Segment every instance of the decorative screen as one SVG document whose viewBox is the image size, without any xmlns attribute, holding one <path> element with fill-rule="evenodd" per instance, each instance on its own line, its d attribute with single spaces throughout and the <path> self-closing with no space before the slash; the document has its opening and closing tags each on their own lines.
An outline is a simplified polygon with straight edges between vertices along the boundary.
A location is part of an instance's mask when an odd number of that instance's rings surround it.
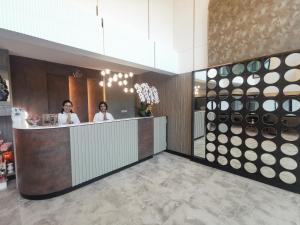
<svg viewBox="0 0 300 225">
<path fill-rule="evenodd" d="M 253 60 L 207 69 L 207 79 L 206 130 L 206 142 L 205 161 L 212 166 L 279 187 L 292 191 L 300 193 L 300 155 L 299 151 L 300 141 L 299 137 L 300 125 L 300 53 L 295 52 L 275 55 L 271 57 L 264 57 Z"/>
</svg>

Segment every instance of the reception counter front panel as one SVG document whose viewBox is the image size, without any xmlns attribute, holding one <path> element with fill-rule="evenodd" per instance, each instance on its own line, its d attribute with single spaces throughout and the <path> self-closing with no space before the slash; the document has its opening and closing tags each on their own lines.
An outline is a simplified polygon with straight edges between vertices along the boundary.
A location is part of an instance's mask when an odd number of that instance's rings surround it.
<svg viewBox="0 0 300 225">
<path fill-rule="evenodd" d="M 31 199 L 40 199 L 52 197 L 64 193 L 116 171 L 153 156 L 154 154 L 166 149 L 166 117 L 160 117 L 152 118 L 137 118 L 120 120 L 116 120 L 111 122 L 91 123 L 61 127 L 41 127 L 21 129 L 14 129 L 16 151 L 17 167 L 17 178 L 18 188 L 22 196 Z"/>
</svg>

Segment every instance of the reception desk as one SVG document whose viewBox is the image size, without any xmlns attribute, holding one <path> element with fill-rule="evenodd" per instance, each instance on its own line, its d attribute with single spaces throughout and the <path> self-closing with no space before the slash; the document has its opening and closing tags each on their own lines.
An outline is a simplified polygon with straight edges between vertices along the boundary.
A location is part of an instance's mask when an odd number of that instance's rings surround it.
<svg viewBox="0 0 300 225">
<path fill-rule="evenodd" d="M 134 118 L 102 122 L 100 123 L 85 123 L 78 125 L 74 125 L 55 127 L 45 127 L 15 128 L 14 133 L 17 169 L 17 181 L 19 192 L 23 197 L 31 199 L 42 199 L 56 196 L 70 191 L 139 162 L 149 158 L 158 153 L 166 149 L 166 117 L 151 117 L 147 118 Z"/>
</svg>

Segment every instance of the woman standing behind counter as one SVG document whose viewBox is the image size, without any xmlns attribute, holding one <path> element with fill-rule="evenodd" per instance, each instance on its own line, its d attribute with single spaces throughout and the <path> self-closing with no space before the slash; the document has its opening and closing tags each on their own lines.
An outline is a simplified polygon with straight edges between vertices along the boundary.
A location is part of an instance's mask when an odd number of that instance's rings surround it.
<svg viewBox="0 0 300 225">
<path fill-rule="evenodd" d="M 78 118 L 77 114 L 72 111 L 73 104 L 70 100 L 66 100 L 62 103 L 63 109 L 62 107 L 61 113 L 58 114 L 58 125 L 75 124 L 79 124 L 80 122 L 79 118 Z"/>
<path fill-rule="evenodd" d="M 107 112 L 108 107 L 106 102 L 103 101 L 99 103 L 99 112 L 95 114 L 93 121 L 93 122 L 110 121 L 114 120 L 113 116 L 111 116 L 113 115 Z"/>
</svg>

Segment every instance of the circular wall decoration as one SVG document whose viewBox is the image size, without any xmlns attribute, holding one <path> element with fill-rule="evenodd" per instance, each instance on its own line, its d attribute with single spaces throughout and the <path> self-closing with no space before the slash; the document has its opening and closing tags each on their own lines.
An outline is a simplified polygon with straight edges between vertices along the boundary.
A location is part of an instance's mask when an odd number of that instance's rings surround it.
<svg viewBox="0 0 300 225">
<path fill-rule="evenodd" d="M 207 119 L 211 121 L 214 121 L 216 117 L 216 114 L 213 112 L 209 112 L 207 115 Z"/>
<path fill-rule="evenodd" d="M 235 147 L 233 147 L 232 149 L 231 147 L 230 153 L 233 157 L 238 158 L 242 156 L 242 154 L 241 150 Z"/>
<path fill-rule="evenodd" d="M 292 67 L 294 67 L 300 65 L 300 53 L 293 53 L 289 55 L 288 55 L 285 60 L 286 65 Z"/>
<path fill-rule="evenodd" d="M 229 85 L 230 84 L 229 79 L 225 78 L 223 80 L 222 78 L 219 82 L 219 86 L 222 88 L 227 88 Z"/>
<path fill-rule="evenodd" d="M 254 111 L 258 110 L 259 106 L 259 102 L 255 100 L 249 100 L 246 102 L 246 106 L 247 110 L 252 111 Z"/>
<path fill-rule="evenodd" d="M 260 172 L 264 177 L 269 178 L 273 178 L 277 175 L 276 174 L 275 170 L 270 167 L 264 166 L 260 169 Z"/>
<path fill-rule="evenodd" d="M 280 77 L 279 73 L 275 72 L 269 72 L 271 73 L 267 73 L 264 77 L 264 82 L 267 84 L 274 84 L 279 81 Z"/>
<path fill-rule="evenodd" d="M 213 69 L 208 70 L 207 76 L 209 77 L 207 78 L 215 78 L 217 74 L 217 70 L 215 68 L 211 68 Z"/>
<path fill-rule="evenodd" d="M 220 89 L 219 95 L 219 99 L 222 100 L 227 99 L 229 95 L 229 94 L 228 90 L 224 89 L 222 89 L 221 91 Z"/>
<path fill-rule="evenodd" d="M 209 122 L 207 125 L 207 129 L 210 131 L 215 131 L 216 127 L 216 124 L 212 122 Z"/>
<path fill-rule="evenodd" d="M 244 165 L 244 169 L 249 173 L 256 173 L 257 172 L 257 168 L 255 164 L 248 162 L 247 161 Z"/>
<path fill-rule="evenodd" d="M 207 153 L 206 155 L 206 159 L 210 162 L 214 162 L 215 160 L 215 156 L 211 153 Z"/>
<path fill-rule="evenodd" d="M 262 132 L 262 136 L 263 136 L 268 139 L 272 139 L 276 137 L 277 135 L 277 129 L 273 127 L 264 127 L 261 132 Z"/>
<path fill-rule="evenodd" d="M 272 58 L 267 58 L 269 59 L 265 60 L 264 64 L 264 68 L 268 70 L 272 70 L 276 69 L 280 66 L 281 62 L 281 60 L 277 57 L 270 57 Z"/>
<path fill-rule="evenodd" d="M 250 75 L 247 79 L 247 83 L 252 86 L 257 85 L 260 81 L 260 76 L 256 74 L 254 74 Z"/>
<path fill-rule="evenodd" d="M 207 108 L 210 110 L 215 110 L 216 108 L 216 102 L 214 101 L 209 101 L 207 104 Z"/>
<path fill-rule="evenodd" d="M 235 77 L 234 77 L 232 81 L 232 85 L 235 87 L 239 87 L 243 84 L 244 80 L 241 76 L 237 76 Z"/>
<path fill-rule="evenodd" d="M 255 87 L 252 87 L 248 89 L 246 93 L 246 95 L 247 97 L 252 99 L 258 97 L 260 93 L 260 90 L 259 89 Z"/>
<path fill-rule="evenodd" d="M 238 63 L 240 64 L 235 64 L 232 69 L 233 74 L 236 75 L 240 75 L 244 72 L 245 68 L 244 64 Z"/>
<path fill-rule="evenodd" d="M 300 102 L 298 100 L 294 99 L 288 99 L 284 101 L 282 105 L 283 109 L 287 112 L 295 112 L 299 110 L 300 108 Z"/>
<path fill-rule="evenodd" d="M 265 111 L 272 112 L 276 110 L 277 110 L 278 106 L 278 102 L 274 100 L 266 100 L 263 104 L 263 108 Z"/>
<path fill-rule="evenodd" d="M 240 123 L 241 123 L 243 119 L 243 115 L 242 117 L 241 113 L 239 113 L 235 112 L 231 114 L 231 122 L 235 124 Z"/>
<path fill-rule="evenodd" d="M 230 73 L 230 67 L 228 66 L 223 66 L 219 68 L 219 74 L 221 77 L 225 77 L 229 75 Z"/>
<path fill-rule="evenodd" d="M 300 69 L 291 69 L 287 71 L 284 76 L 285 80 L 289 82 L 296 82 L 300 80 Z"/>
<path fill-rule="evenodd" d="M 288 156 L 293 156 L 298 154 L 298 147 L 296 145 L 289 143 L 284 143 L 286 144 L 282 144 L 280 148 L 283 153 Z"/>
<path fill-rule="evenodd" d="M 287 85 L 285 88 L 284 86 L 283 93 L 286 97 L 287 96 L 299 96 L 300 94 L 300 85 L 296 84 L 289 84 L 291 85 Z"/>
<path fill-rule="evenodd" d="M 259 71 L 261 67 L 261 65 L 260 61 L 257 60 L 249 62 L 247 66 L 247 70 L 251 73 L 255 73 Z"/>
<path fill-rule="evenodd" d="M 218 130 L 222 133 L 226 133 L 228 130 L 228 126 L 224 123 L 220 123 L 218 126 Z"/>
<path fill-rule="evenodd" d="M 226 101 L 222 101 L 218 104 L 218 108 L 222 111 L 225 111 L 229 109 L 229 103 Z"/>
<path fill-rule="evenodd" d="M 208 151 L 213 152 L 216 150 L 216 146 L 212 143 L 207 143 L 206 148 Z"/>
<path fill-rule="evenodd" d="M 299 138 L 299 133 L 297 132 L 298 131 L 292 128 L 285 128 L 283 129 L 282 129 L 281 133 L 281 137 L 287 141 L 288 141 L 292 142 L 298 140 Z"/>
<path fill-rule="evenodd" d="M 258 135 L 258 129 L 255 127 L 257 126 L 249 125 L 245 128 L 245 133 L 249 136 L 253 137 Z"/>
<path fill-rule="evenodd" d="M 262 122 L 266 125 L 274 125 L 278 123 L 278 118 L 275 114 L 271 113 L 268 113 L 264 114 L 262 118 Z"/>
<path fill-rule="evenodd" d="M 228 161 L 226 157 L 222 156 L 218 156 L 217 160 L 220 165 L 224 165 L 223 166 L 228 164 Z"/>
<path fill-rule="evenodd" d="M 265 88 L 263 92 L 264 96 L 267 97 L 276 97 L 279 93 L 279 89 L 275 86 L 269 86 Z"/>
<path fill-rule="evenodd" d="M 280 159 L 280 164 L 284 169 L 291 170 L 295 170 L 298 166 L 297 162 L 293 159 L 289 157 L 285 157 Z"/>
<path fill-rule="evenodd" d="M 217 94 L 216 92 L 212 90 L 213 91 L 209 91 L 207 94 L 207 98 L 214 98 L 218 95 Z"/>
<path fill-rule="evenodd" d="M 238 88 L 237 88 L 233 90 L 232 93 L 232 97 L 235 99 L 241 99 L 244 93 L 244 91 L 242 89 Z"/>
<path fill-rule="evenodd" d="M 251 150 L 247 150 L 244 154 L 245 158 L 250 161 L 256 161 L 258 157 L 256 153 L 257 152 L 255 152 Z"/>
<path fill-rule="evenodd" d="M 241 101 L 237 100 L 236 100 L 232 102 L 231 105 L 231 109 L 234 111 L 239 111 L 243 109 L 243 103 Z"/>
<path fill-rule="evenodd" d="M 231 127 L 231 131 L 232 133 L 237 135 L 242 133 L 243 129 L 242 129 L 241 125 L 232 125 Z"/>
<path fill-rule="evenodd" d="M 257 148 L 258 147 L 258 143 L 256 139 L 252 138 L 248 138 L 245 140 L 245 144 L 248 148 L 253 149 Z"/>
<path fill-rule="evenodd" d="M 227 154 L 228 151 L 226 146 L 224 145 L 219 145 L 218 148 L 218 152 L 223 155 Z"/>
<path fill-rule="evenodd" d="M 261 145 L 262 149 L 268 152 L 274 152 L 277 148 L 276 144 L 272 141 L 268 140 L 266 140 L 262 142 Z"/>
<path fill-rule="evenodd" d="M 240 169 L 241 168 L 241 164 L 239 160 L 235 159 L 231 159 L 233 160 L 230 160 L 230 164 L 232 168 L 236 169 Z"/>
<path fill-rule="evenodd" d="M 276 162 L 276 158 L 272 155 L 268 153 L 263 153 L 261 156 L 261 161 L 265 164 L 270 166 L 275 164 Z"/>
<path fill-rule="evenodd" d="M 287 114 L 281 117 L 281 122 L 284 126 L 289 127 L 295 127 L 299 126 L 300 122 L 300 117 L 295 115 L 296 114 Z"/>
<path fill-rule="evenodd" d="M 226 144 L 228 141 L 228 137 L 226 135 L 222 134 L 221 134 L 219 135 L 218 136 L 218 141 L 223 144 Z"/>
<path fill-rule="evenodd" d="M 208 133 L 206 136 L 208 141 L 209 140 L 211 142 L 215 141 L 216 139 L 216 137 L 214 133 Z"/>
<path fill-rule="evenodd" d="M 231 137 L 230 141 L 233 146 L 240 146 L 242 143 L 242 139 L 238 136 L 235 136 Z"/>
<path fill-rule="evenodd" d="M 215 89 L 217 85 L 217 82 L 214 80 L 209 80 L 207 83 L 207 88 L 210 89 Z"/>
<path fill-rule="evenodd" d="M 284 172 L 280 172 L 279 176 L 280 180 L 284 182 L 285 183 L 289 184 L 293 184 L 297 181 L 296 177 L 293 173 L 286 171 L 282 171 Z"/>
</svg>

